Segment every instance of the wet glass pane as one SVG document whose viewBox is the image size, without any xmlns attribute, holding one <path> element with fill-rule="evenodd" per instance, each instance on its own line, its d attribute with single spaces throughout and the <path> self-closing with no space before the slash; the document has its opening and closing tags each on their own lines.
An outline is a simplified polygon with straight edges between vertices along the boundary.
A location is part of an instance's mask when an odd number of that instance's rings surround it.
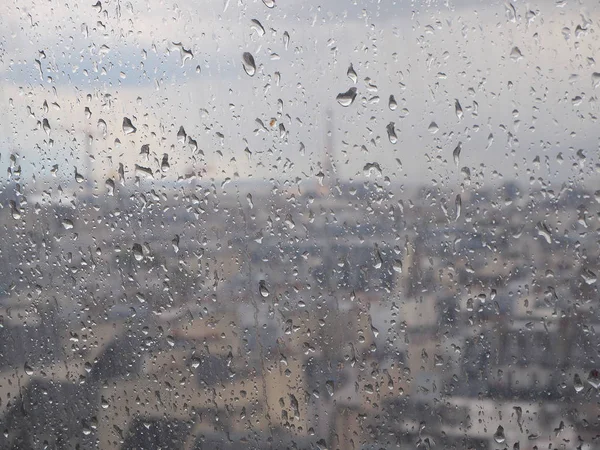
<svg viewBox="0 0 600 450">
<path fill-rule="evenodd" d="M 7 0 L 0 2 L 0 284 L 0 449 L 318 449 L 322 450 L 441 449 L 599 449 L 600 325 L 597 275 L 600 270 L 600 134 L 597 99 L 600 4 L 589 0 L 488 1 L 286 0 Z"/>
</svg>

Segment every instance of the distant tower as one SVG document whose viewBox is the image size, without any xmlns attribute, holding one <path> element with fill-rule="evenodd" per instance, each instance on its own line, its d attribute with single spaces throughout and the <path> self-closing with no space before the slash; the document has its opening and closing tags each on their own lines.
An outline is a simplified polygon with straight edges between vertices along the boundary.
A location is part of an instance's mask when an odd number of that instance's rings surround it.
<svg viewBox="0 0 600 450">
<path fill-rule="evenodd" d="M 322 192 L 324 195 L 329 194 L 334 180 L 333 180 L 335 168 L 334 167 L 334 117 L 332 108 L 328 108 L 325 115 L 326 131 L 324 142 L 323 154 L 323 158 L 321 163 L 323 172 L 323 181 Z"/>
<path fill-rule="evenodd" d="M 83 185 L 82 184 L 84 197 L 88 198 L 93 195 L 95 184 L 95 179 L 98 175 L 95 169 L 96 169 L 93 145 L 94 136 L 90 127 L 84 127 L 82 130 L 84 134 L 83 138 L 84 149 L 80 159 L 79 167 L 76 166 L 77 170 L 84 178 Z"/>
</svg>

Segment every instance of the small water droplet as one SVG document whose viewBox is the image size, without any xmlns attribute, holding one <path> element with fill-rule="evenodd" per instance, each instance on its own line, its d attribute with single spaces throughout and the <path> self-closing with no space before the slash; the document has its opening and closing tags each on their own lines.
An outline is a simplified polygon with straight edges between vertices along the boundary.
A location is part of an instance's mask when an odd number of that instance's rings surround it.
<svg viewBox="0 0 600 450">
<path fill-rule="evenodd" d="M 251 76 L 251 77 L 255 75 L 256 69 L 255 61 L 253 55 L 248 52 L 244 52 L 242 56 L 242 59 L 243 67 L 247 75 Z"/>
<path fill-rule="evenodd" d="M 354 84 L 356 84 L 358 79 L 358 77 L 354 69 L 352 64 L 351 63 L 347 70 L 347 74 L 348 78 L 350 78 Z"/>
<path fill-rule="evenodd" d="M 350 106 L 354 101 L 356 97 L 357 93 L 357 89 L 355 87 L 351 87 L 347 92 L 341 93 L 337 95 L 336 99 L 341 106 L 346 107 Z"/>
<path fill-rule="evenodd" d="M 33 375 L 34 371 L 32 367 L 27 363 L 25 363 L 24 366 L 25 373 L 29 376 Z"/>
<path fill-rule="evenodd" d="M 510 53 L 510 58 L 515 61 L 516 61 L 522 58 L 523 56 L 519 48 L 515 46 L 516 47 L 513 47 Z"/>
<path fill-rule="evenodd" d="M 432 134 L 433 134 L 437 133 L 439 129 L 438 125 L 434 122 L 431 122 L 428 128 L 428 131 Z"/>
<path fill-rule="evenodd" d="M 262 279 L 259 283 L 259 291 L 260 295 L 264 298 L 268 297 L 270 293 L 266 285 L 266 282 L 263 280 Z"/>
<path fill-rule="evenodd" d="M 397 103 L 395 99 L 394 95 L 390 95 L 388 103 L 389 109 L 393 111 L 394 110 L 397 108 Z"/>
<path fill-rule="evenodd" d="M 170 168 L 170 166 L 168 160 L 168 154 L 163 154 L 163 156 L 161 164 L 161 171 L 163 172 L 167 172 Z"/>
<path fill-rule="evenodd" d="M 326 381 L 326 388 L 329 396 L 333 396 L 335 389 L 334 381 L 333 380 L 330 380 Z"/>
<path fill-rule="evenodd" d="M 263 3 L 269 8 L 274 8 L 276 6 L 275 1 L 276 0 L 263 0 Z"/>
<path fill-rule="evenodd" d="M 600 372 L 596 369 L 592 369 L 589 374 L 587 380 L 590 385 L 596 389 L 600 388 Z"/>
<path fill-rule="evenodd" d="M 183 126 L 180 126 L 180 127 L 177 133 L 177 140 L 182 143 L 185 143 L 187 136 L 187 135 Z"/>
<path fill-rule="evenodd" d="M 598 87 L 600 84 L 600 73 L 598 72 L 594 72 L 591 77 L 592 79 L 592 84 L 594 88 Z"/>
</svg>

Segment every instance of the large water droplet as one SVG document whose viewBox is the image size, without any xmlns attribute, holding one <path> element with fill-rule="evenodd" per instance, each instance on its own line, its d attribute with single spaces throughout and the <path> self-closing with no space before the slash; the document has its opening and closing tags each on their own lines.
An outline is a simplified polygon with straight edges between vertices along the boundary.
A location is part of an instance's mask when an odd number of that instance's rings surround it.
<svg viewBox="0 0 600 450">
<path fill-rule="evenodd" d="M 538 222 L 537 227 L 539 237 L 540 236 L 544 238 L 548 244 L 552 243 L 551 233 L 547 225 L 543 222 Z"/>
<path fill-rule="evenodd" d="M 453 152 L 453 159 L 456 166 L 458 167 L 460 162 L 460 155 L 462 147 L 462 143 L 460 141 Z"/>
<path fill-rule="evenodd" d="M 395 130 L 395 126 L 394 122 L 390 122 L 386 127 L 389 140 L 392 144 L 396 144 L 398 140 L 397 137 Z"/>
<path fill-rule="evenodd" d="M 168 160 L 168 154 L 163 154 L 163 156 L 161 164 L 161 171 L 163 172 L 167 172 L 170 168 L 170 166 Z"/>
<path fill-rule="evenodd" d="M 394 95 L 390 95 L 388 103 L 389 109 L 393 111 L 394 110 L 397 108 L 397 103 L 395 98 Z"/>
<path fill-rule="evenodd" d="M 498 427 L 493 437 L 496 443 L 501 444 L 505 442 L 506 440 L 505 434 L 504 433 L 504 429 L 502 426 L 498 426 Z"/>
<path fill-rule="evenodd" d="M 577 374 L 575 374 L 574 377 L 574 388 L 576 392 L 577 393 L 581 392 L 584 388 L 584 386 L 580 376 Z"/>
<path fill-rule="evenodd" d="M 402 261 L 399 259 L 395 259 L 393 263 L 393 267 L 394 271 L 398 273 L 402 273 L 403 268 Z"/>
<path fill-rule="evenodd" d="M 263 0 L 263 3 L 269 8 L 274 8 L 276 6 L 275 1 L 276 0 Z"/>
<path fill-rule="evenodd" d="M 357 89 L 355 87 L 351 87 L 349 90 L 343 93 L 338 94 L 336 98 L 339 104 L 343 106 L 343 107 L 347 107 L 351 105 L 354 101 L 356 97 L 357 93 Z"/>
<path fill-rule="evenodd" d="M 256 69 L 255 61 L 253 55 L 248 52 L 244 52 L 242 56 L 242 59 L 243 67 L 247 75 L 252 76 L 254 76 Z"/>
<path fill-rule="evenodd" d="M 286 30 L 283 35 L 283 42 L 285 50 L 288 50 L 289 43 L 290 39 L 290 36 L 288 32 Z"/>
<path fill-rule="evenodd" d="M 45 133 L 48 135 L 50 134 L 51 128 L 48 119 L 44 118 L 42 122 L 42 126 Z"/>
<path fill-rule="evenodd" d="M 265 32 L 264 28 L 260 22 L 256 19 L 252 19 L 251 22 L 251 29 L 255 31 L 258 35 L 259 36 L 264 36 Z"/>
<path fill-rule="evenodd" d="M 457 220 L 461 217 L 462 202 L 460 194 L 459 193 L 456 197 L 455 202 L 455 220 Z"/>
<path fill-rule="evenodd" d="M 463 116 L 463 112 L 462 108 L 458 99 L 456 99 L 455 102 L 455 113 L 458 119 L 461 120 L 462 120 Z"/>
<path fill-rule="evenodd" d="M 124 134 L 128 135 L 136 132 L 137 128 L 133 125 L 130 119 L 124 116 L 123 120 L 122 127 Z"/>
<path fill-rule="evenodd" d="M 143 258 L 144 257 L 143 250 L 142 246 L 138 243 L 134 243 L 133 246 L 132 250 L 134 257 L 136 261 L 141 261 Z"/>
</svg>

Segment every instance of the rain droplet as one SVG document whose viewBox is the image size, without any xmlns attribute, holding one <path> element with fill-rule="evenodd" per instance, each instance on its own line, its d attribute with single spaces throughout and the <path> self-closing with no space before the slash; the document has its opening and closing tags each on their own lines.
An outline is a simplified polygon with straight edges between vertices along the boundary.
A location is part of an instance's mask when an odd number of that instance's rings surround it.
<svg viewBox="0 0 600 450">
<path fill-rule="evenodd" d="M 270 293 L 268 289 L 267 290 L 266 282 L 263 280 L 262 279 L 259 283 L 259 291 L 260 295 L 264 298 L 268 297 Z"/>
<path fill-rule="evenodd" d="M 73 229 L 74 225 L 72 220 L 68 219 L 63 219 L 62 223 L 63 227 L 67 230 Z"/>
<path fill-rule="evenodd" d="M 255 73 L 256 71 L 256 67 L 254 57 L 248 52 L 244 52 L 242 56 L 242 60 L 244 71 L 245 69 L 246 74 L 252 77 Z"/>
<path fill-rule="evenodd" d="M 513 47 L 510 53 L 510 58 L 515 61 L 521 59 L 523 56 L 519 48 L 515 46 L 516 47 Z"/>
<path fill-rule="evenodd" d="M 138 243 L 134 243 L 133 246 L 132 250 L 134 257 L 136 261 L 141 261 L 143 258 L 144 257 L 143 250 L 142 246 Z"/>
<path fill-rule="evenodd" d="M 588 269 L 583 269 L 581 276 L 587 285 L 591 285 L 597 282 L 597 278 L 596 274 Z"/>
<path fill-rule="evenodd" d="M 275 1 L 276 0 L 263 0 L 263 3 L 269 8 L 274 8 L 276 6 Z"/>
<path fill-rule="evenodd" d="M 252 19 L 251 22 L 251 29 L 255 31 L 260 37 L 264 36 L 265 32 L 264 28 L 260 22 L 256 19 Z"/>
<path fill-rule="evenodd" d="M 113 180 L 111 179 L 107 179 L 105 183 L 108 193 L 109 196 L 113 196 L 114 194 L 115 184 Z"/>
<path fill-rule="evenodd" d="M 437 133 L 439 129 L 438 125 L 434 122 L 431 122 L 428 128 L 428 131 L 432 134 L 433 134 Z"/>
<path fill-rule="evenodd" d="M 457 167 L 459 166 L 461 149 L 462 149 L 462 144 L 460 141 L 453 152 L 453 158 L 454 162 Z"/>
<path fill-rule="evenodd" d="M 286 30 L 283 35 L 283 42 L 285 50 L 288 50 L 289 43 L 290 39 L 290 36 L 288 32 Z"/>
<path fill-rule="evenodd" d="M 397 108 L 397 103 L 395 99 L 394 95 L 390 95 L 388 103 L 389 109 L 393 111 L 394 110 Z"/>
<path fill-rule="evenodd" d="M 77 183 L 81 183 L 85 180 L 84 179 L 83 175 L 78 172 L 76 166 L 75 169 L 75 179 Z"/>
<path fill-rule="evenodd" d="M 584 388 L 583 382 L 578 374 L 575 374 L 574 377 L 574 388 L 576 392 L 577 393 L 581 392 Z"/>
<path fill-rule="evenodd" d="M 354 69 L 352 64 L 351 63 L 347 70 L 347 74 L 348 78 L 350 78 L 354 84 L 356 84 L 358 79 L 358 77 Z"/>
<path fill-rule="evenodd" d="M 336 99 L 341 106 L 346 107 L 350 106 L 354 101 L 356 97 L 357 93 L 357 89 L 355 87 L 351 87 L 347 92 L 341 93 L 337 95 Z"/>
<path fill-rule="evenodd" d="M 326 388 L 329 396 L 333 396 L 335 388 L 333 380 L 329 380 L 327 381 L 326 382 Z"/>
<path fill-rule="evenodd" d="M 460 218 L 462 206 L 462 203 L 460 194 L 459 193 L 456 197 L 455 202 L 455 220 L 457 220 Z"/>
<path fill-rule="evenodd" d="M 168 154 L 163 154 L 163 156 L 161 164 L 161 169 L 163 172 L 167 172 L 170 168 L 170 166 L 168 160 Z"/>
<path fill-rule="evenodd" d="M 543 222 L 538 222 L 537 227 L 539 237 L 540 236 L 544 238 L 548 244 L 552 243 L 551 233 L 547 225 Z"/>
<path fill-rule="evenodd" d="M 389 140 L 392 144 L 396 144 L 398 140 L 397 137 L 395 130 L 395 126 L 394 122 L 390 122 L 386 127 Z"/>
<path fill-rule="evenodd" d="M 185 143 L 187 135 L 182 125 L 180 127 L 177 133 L 177 140 L 182 143 Z"/>
<path fill-rule="evenodd" d="M 43 129 L 47 135 L 49 135 L 51 130 L 51 128 L 49 122 L 46 118 L 44 118 L 42 124 Z"/>
<path fill-rule="evenodd" d="M 594 369 L 590 371 L 590 372 L 587 380 L 590 385 L 596 389 L 600 388 L 600 372 L 596 369 Z"/>
<path fill-rule="evenodd" d="M 137 128 L 133 125 L 130 119 L 124 116 L 123 120 L 122 127 L 124 134 L 128 135 L 136 132 Z"/>
<path fill-rule="evenodd" d="M 393 270 L 398 273 L 402 273 L 403 268 L 402 261 L 398 259 L 395 259 L 393 263 Z"/>
<path fill-rule="evenodd" d="M 103 136 L 106 136 L 107 132 L 107 126 L 106 122 L 102 119 L 99 119 L 97 125 L 98 129 L 102 132 Z"/>
<path fill-rule="evenodd" d="M 493 437 L 496 443 L 501 444 L 505 442 L 506 440 L 505 434 L 504 433 L 504 429 L 502 426 L 498 426 L 498 427 Z"/>
<path fill-rule="evenodd" d="M 29 376 L 33 375 L 34 371 L 32 367 L 27 363 L 25 363 L 24 366 L 25 373 Z"/>
<path fill-rule="evenodd" d="M 462 108 L 458 99 L 455 99 L 455 111 L 456 115 L 459 120 L 462 120 L 463 116 L 463 112 Z"/>
</svg>

